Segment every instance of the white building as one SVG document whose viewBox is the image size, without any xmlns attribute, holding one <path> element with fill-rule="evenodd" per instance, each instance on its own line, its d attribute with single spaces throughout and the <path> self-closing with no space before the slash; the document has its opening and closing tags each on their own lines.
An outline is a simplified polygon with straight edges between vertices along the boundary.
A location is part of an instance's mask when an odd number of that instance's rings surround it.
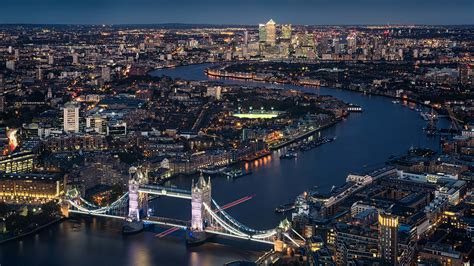
<svg viewBox="0 0 474 266">
<path fill-rule="evenodd" d="M 66 103 L 63 109 L 63 129 L 65 132 L 78 133 L 79 131 L 79 109 L 80 111 L 79 105 L 75 104 L 76 103 L 68 102 L 70 103 Z"/>
<path fill-rule="evenodd" d="M 220 86 L 214 86 L 212 87 L 207 87 L 207 89 L 206 96 L 216 98 L 214 99 L 219 100 L 221 99 L 221 95 L 222 89 Z"/>
</svg>

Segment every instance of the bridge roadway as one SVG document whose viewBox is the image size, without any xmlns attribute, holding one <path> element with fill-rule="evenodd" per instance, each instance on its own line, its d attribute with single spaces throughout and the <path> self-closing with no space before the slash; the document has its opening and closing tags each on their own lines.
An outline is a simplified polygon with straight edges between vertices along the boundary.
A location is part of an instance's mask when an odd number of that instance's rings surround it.
<svg viewBox="0 0 474 266">
<path fill-rule="evenodd" d="M 190 227 L 191 225 L 190 221 L 186 221 L 175 219 L 170 218 L 158 217 L 149 216 L 145 218 L 142 220 L 146 223 L 156 224 L 162 226 L 172 227 L 176 227 L 182 229 L 186 229 Z"/>
<path fill-rule="evenodd" d="M 152 195 L 165 196 L 178 198 L 185 199 L 191 199 L 191 192 L 187 190 L 173 188 L 160 186 L 156 185 L 140 185 L 138 192 L 147 194 Z"/>
</svg>

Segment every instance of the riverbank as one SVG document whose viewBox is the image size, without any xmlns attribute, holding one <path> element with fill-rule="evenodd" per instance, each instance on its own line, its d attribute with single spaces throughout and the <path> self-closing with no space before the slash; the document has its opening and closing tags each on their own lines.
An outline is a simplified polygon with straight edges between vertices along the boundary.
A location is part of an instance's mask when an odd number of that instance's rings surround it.
<svg viewBox="0 0 474 266">
<path fill-rule="evenodd" d="M 17 240 L 21 240 L 23 238 L 34 234 L 50 226 L 63 221 L 65 219 L 64 217 L 60 217 L 43 225 L 39 226 L 32 230 L 15 236 L 9 237 L 10 238 L 0 240 L 0 245 L 4 244 L 5 243 Z"/>
<path fill-rule="evenodd" d="M 341 117 L 340 117 L 335 120 L 320 126 L 315 129 L 302 134 L 293 138 L 289 140 L 274 146 L 270 147 L 271 150 L 277 150 L 289 145 L 297 141 L 310 136 L 316 133 L 321 130 L 328 128 L 335 125 L 342 120 L 342 118 L 347 116 L 348 115 Z"/>
<path fill-rule="evenodd" d="M 270 83 L 287 84 L 297 86 L 320 88 L 321 86 L 328 87 L 321 85 L 312 85 L 308 82 L 304 80 L 300 81 L 296 81 L 285 79 L 281 79 L 269 80 L 262 78 L 257 78 L 256 73 L 237 73 L 225 71 L 222 74 L 222 71 L 212 71 L 211 68 L 205 68 L 204 73 L 208 76 L 213 78 L 234 79 L 266 83 Z M 374 92 L 370 92 L 363 90 L 351 89 L 347 87 L 336 87 L 339 89 L 357 92 L 369 95 L 381 96 L 386 97 L 393 99 L 414 103 L 428 107 L 432 108 L 433 106 L 430 104 L 406 97 L 398 97 L 393 95 L 381 93 Z M 242 63 L 240 62 L 234 62 L 237 63 Z"/>
</svg>

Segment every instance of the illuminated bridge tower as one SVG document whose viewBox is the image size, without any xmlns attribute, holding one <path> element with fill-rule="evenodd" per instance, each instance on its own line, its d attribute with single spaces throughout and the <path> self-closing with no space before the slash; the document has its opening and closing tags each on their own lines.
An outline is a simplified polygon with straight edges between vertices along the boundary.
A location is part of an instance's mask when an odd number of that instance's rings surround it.
<svg viewBox="0 0 474 266">
<path fill-rule="evenodd" d="M 133 221 L 140 221 L 141 217 L 146 216 L 147 212 L 147 202 L 148 204 L 147 194 L 143 193 L 139 193 L 139 185 L 148 183 L 147 171 L 141 168 L 130 167 L 129 172 L 129 207 L 128 218 Z"/>
<path fill-rule="evenodd" d="M 192 212 L 191 229 L 194 231 L 204 231 L 205 227 L 209 225 L 210 221 L 210 216 L 205 209 L 204 204 L 211 208 L 211 183 L 210 176 L 207 183 L 201 174 L 198 181 L 195 185 L 193 181 L 191 191 L 192 197 L 191 202 L 192 208 Z"/>
</svg>

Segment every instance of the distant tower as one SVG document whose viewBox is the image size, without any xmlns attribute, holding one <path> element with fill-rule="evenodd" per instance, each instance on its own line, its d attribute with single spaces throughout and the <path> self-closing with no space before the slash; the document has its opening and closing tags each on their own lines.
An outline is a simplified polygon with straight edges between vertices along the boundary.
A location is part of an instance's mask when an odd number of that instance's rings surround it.
<svg viewBox="0 0 474 266">
<path fill-rule="evenodd" d="M 248 44 L 248 31 L 246 31 L 248 30 L 244 31 L 243 42 L 244 46 L 247 46 Z"/>
<path fill-rule="evenodd" d="M 76 65 L 79 64 L 79 59 L 78 54 L 74 53 L 73 55 L 72 53 L 72 60 L 73 58 L 72 63 L 72 64 Z"/>
<path fill-rule="evenodd" d="M 37 71 L 36 75 L 37 73 L 37 78 L 36 76 L 37 80 L 41 81 L 42 79 L 43 81 L 43 71 L 41 67 L 38 67 Z"/>
<path fill-rule="evenodd" d="M 398 247 L 398 234 L 399 224 L 398 217 L 392 215 L 388 213 L 382 212 L 378 215 L 379 231 L 379 247 L 380 257 L 388 262 L 392 265 L 397 265 Z"/>
<path fill-rule="evenodd" d="M 271 18 L 266 24 L 265 26 L 266 30 L 266 43 L 273 46 L 276 44 L 276 24 Z"/>
<path fill-rule="evenodd" d="M 53 97 L 53 95 L 51 87 L 48 87 L 47 94 L 47 99 L 52 99 Z"/>
<path fill-rule="evenodd" d="M 292 32 L 292 28 L 291 24 L 281 25 L 281 39 L 288 40 L 292 39 L 291 38 Z"/>
<path fill-rule="evenodd" d="M 267 38 L 267 36 L 265 24 L 259 24 L 259 42 L 263 43 L 266 42 Z"/>
<path fill-rule="evenodd" d="M 108 66 L 104 66 L 104 68 L 103 66 L 101 70 L 102 74 L 101 72 L 102 79 L 106 82 L 110 82 L 111 78 L 111 71 L 109 67 Z"/>
<path fill-rule="evenodd" d="M 198 181 L 195 185 L 193 181 L 191 192 L 192 196 L 191 202 L 192 208 L 192 214 L 191 229 L 197 231 L 204 231 L 206 224 L 211 220 L 205 209 L 204 204 L 206 204 L 210 209 L 211 205 L 211 184 L 210 177 L 207 183 L 201 173 Z"/>
<path fill-rule="evenodd" d="M 53 65 L 54 63 L 54 56 L 50 54 L 49 56 L 48 54 L 48 63 L 49 65 Z"/>
</svg>

